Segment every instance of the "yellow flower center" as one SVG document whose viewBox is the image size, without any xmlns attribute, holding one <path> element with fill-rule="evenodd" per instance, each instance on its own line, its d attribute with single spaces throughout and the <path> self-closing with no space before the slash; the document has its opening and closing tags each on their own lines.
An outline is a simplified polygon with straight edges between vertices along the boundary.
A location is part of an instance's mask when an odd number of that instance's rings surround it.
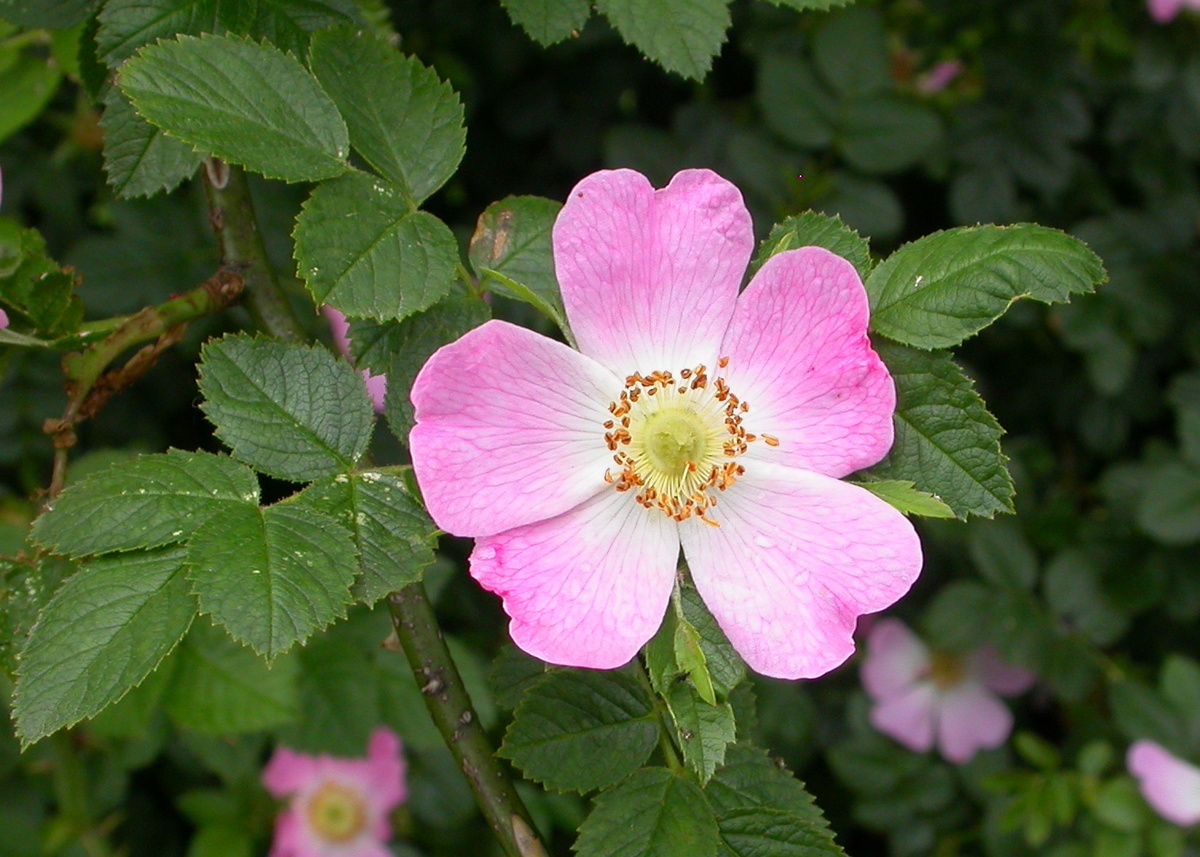
<svg viewBox="0 0 1200 857">
<path fill-rule="evenodd" d="M 947 689 L 958 685 L 965 676 L 965 666 L 960 658 L 946 652 L 934 652 L 931 656 L 929 671 L 930 679 L 937 688 Z"/>
<path fill-rule="evenodd" d="M 361 796 L 354 790 L 333 782 L 326 782 L 308 799 L 307 816 L 312 829 L 324 840 L 335 843 L 347 843 L 358 837 L 366 825 L 366 813 Z"/>
<path fill-rule="evenodd" d="M 605 422 L 605 438 L 619 470 L 606 472 L 605 479 L 619 491 L 635 491 L 636 501 L 647 508 L 656 508 L 679 522 L 695 515 L 714 527 L 718 524 L 704 514 L 718 502 L 714 492 L 724 491 L 744 473 L 744 467 L 735 461 L 757 437 L 746 432 L 741 423 L 750 405 L 738 399 L 720 377 L 711 382 L 703 365 L 680 372 L 678 379 L 670 371 L 657 371 L 646 377 L 638 373 L 628 377 L 619 398 L 608 407 L 613 418 Z M 777 439 L 763 434 L 762 439 L 771 446 L 778 445 Z M 723 357 L 718 366 L 724 368 L 729 360 Z"/>
</svg>

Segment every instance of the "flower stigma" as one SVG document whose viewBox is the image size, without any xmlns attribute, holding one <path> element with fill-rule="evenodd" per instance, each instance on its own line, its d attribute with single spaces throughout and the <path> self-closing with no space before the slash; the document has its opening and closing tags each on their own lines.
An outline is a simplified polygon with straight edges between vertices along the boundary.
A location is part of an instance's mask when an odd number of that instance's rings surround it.
<svg viewBox="0 0 1200 857">
<path fill-rule="evenodd" d="M 750 405 L 740 400 L 720 377 L 710 381 L 705 365 L 680 371 L 678 381 L 671 371 L 656 371 L 647 376 L 638 373 L 628 376 L 619 398 L 608 406 L 613 418 L 604 423 L 606 442 L 620 470 L 616 477 L 610 468 L 604 478 L 620 492 L 635 490 L 635 500 L 647 509 L 658 509 L 678 522 L 696 516 L 709 525 L 719 526 L 704 514 L 718 502 L 713 490 L 724 491 L 746 472 L 736 460 L 759 437 L 746 431 L 741 422 Z M 762 440 L 777 447 L 777 439 L 763 435 Z M 719 368 L 725 368 L 729 358 L 720 358 Z"/>
<path fill-rule="evenodd" d="M 308 801 L 307 812 L 312 830 L 327 842 L 344 843 L 355 840 L 366 825 L 366 814 L 361 796 L 354 790 L 334 782 L 324 782 Z"/>
</svg>

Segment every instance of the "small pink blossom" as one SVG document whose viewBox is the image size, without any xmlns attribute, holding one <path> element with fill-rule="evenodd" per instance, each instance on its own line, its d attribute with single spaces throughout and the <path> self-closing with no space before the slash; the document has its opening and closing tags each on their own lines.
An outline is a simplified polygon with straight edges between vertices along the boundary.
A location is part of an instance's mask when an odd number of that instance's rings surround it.
<svg viewBox="0 0 1200 857">
<path fill-rule="evenodd" d="M 1163 818 L 1177 825 L 1186 827 L 1200 823 L 1200 768 L 1176 757 L 1154 742 L 1143 740 L 1133 743 L 1127 754 L 1127 768 L 1138 781 L 1141 792 L 1149 805 Z"/>
<path fill-rule="evenodd" d="M 490 321 L 432 355 L 411 390 L 417 424 L 409 436 L 414 466 L 431 516 L 445 532 L 475 538 L 470 574 L 503 599 L 512 638 L 523 650 L 555 664 L 608 669 L 627 663 L 660 626 L 675 582 L 681 546 L 697 589 L 733 645 L 752 668 L 766 675 L 791 678 L 820 676 L 852 655 L 855 617 L 889 607 L 909 589 L 921 566 L 920 544 L 912 525 L 889 504 L 841 478 L 881 460 L 893 443 L 894 384 L 867 337 L 869 301 L 853 265 L 826 250 L 810 246 L 779 253 L 766 262 L 739 296 L 739 287 L 754 247 L 751 219 L 737 188 L 709 170 L 686 170 L 658 191 L 637 171 L 617 170 L 592 174 L 574 187 L 553 228 L 553 254 L 565 308 L 579 350 L 502 321 Z"/>
<path fill-rule="evenodd" d="M 0 329 L 6 329 L 9 325 L 9 320 L 6 312 L 2 309 L 0 309 Z"/>
<path fill-rule="evenodd" d="M 998 747 L 1008 738 L 1013 724 L 1011 713 L 999 697 L 1021 694 L 1033 684 L 1033 675 L 1002 662 L 992 648 L 980 649 L 963 658 L 933 652 L 901 622 L 892 618 L 876 622 L 871 629 L 861 673 L 863 685 L 874 703 L 870 713 L 871 723 L 879 730 L 915 752 L 927 752 L 937 745 L 942 756 L 955 764 L 965 764 L 980 750 Z"/>
<path fill-rule="evenodd" d="M 346 357 L 350 357 L 349 324 L 344 314 L 330 306 L 326 305 L 321 309 L 329 324 L 332 337 L 337 348 Z M 375 409 L 376 413 L 382 413 L 385 406 L 387 379 L 385 375 L 374 375 L 363 369 L 362 373 L 367 391 Z"/>
<path fill-rule="evenodd" d="M 269 857 L 392 857 L 386 845 L 392 834 L 389 816 L 393 809 L 406 799 L 405 768 L 400 740 L 390 729 L 380 727 L 371 735 L 367 759 L 342 759 L 324 755 L 310 756 L 279 747 L 263 771 L 263 784 L 275 798 L 289 798 L 288 806 L 277 818 L 274 839 Z"/>
<path fill-rule="evenodd" d="M 916 82 L 917 91 L 928 94 L 934 94 L 942 91 L 964 70 L 964 64 L 958 60 L 938 62 L 928 71 L 919 77 Z"/>
<path fill-rule="evenodd" d="M 1147 6 L 1151 16 L 1158 23 L 1167 23 L 1173 20 L 1184 7 L 1196 11 L 1200 11 L 1200 0 L 1147 0 Z"/>
</svg>

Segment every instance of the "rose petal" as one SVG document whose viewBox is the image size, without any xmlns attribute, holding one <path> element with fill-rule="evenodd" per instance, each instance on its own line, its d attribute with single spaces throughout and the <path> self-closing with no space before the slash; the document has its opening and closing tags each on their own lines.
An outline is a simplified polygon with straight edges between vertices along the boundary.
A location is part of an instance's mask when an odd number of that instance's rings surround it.
<svg viewBox="0 0 1200 857">
<path fill-rule="evenodd" d="M 420 371 L 412 390 L 416 424 L 409 437 L 414 467 L 429 512 L 440 528 L 459 536 L 486 536 L 558 515 L 607 488 L 603 474 L 614 464 L 605 443 L 603 423 L 612 417 L 606 408 L 624 385 L 596 362 L 559 343 L 506 322 L 490 321 L 436 352 Z"/>
<path fill-rule="evenodd" d="M 1184 0 L 1147 0 L 1147 5 L 1152 18 L 1159 23 L 1166 23 L 1174 19 L 1180 12 L 1184 4 Z"/>
<path fill-rule="evenodd" d="M 297 808 L 290 808 L 279 814 L 276 820 L 273 841 L 268 857 L 321 857 L 318 847 L 313 841 Z"/>
<path fill-rule="evenodd" d="M 1138 780 L 1140 789 L 1147 802 L 1163 818 L 1179 826 L 1191 826 L 1200 822 L 1200 769 L 1176 757 L 1154 742 L 1142 740 L 1134 743 L 1127 753 L 1127 767 Z"/>
<path fill-rule="evenodd" d="M 854 651 L 853 633 L 857 616 L 890 606 L 908 590 L 921 568 L 920 543 L 910 523 L 898 511 L 861 488 L 813 473 L 751 461 L 743 478 L 718 496 L 718 505 L 708 513 L 718 528 L 692 517 L 680 525 L 680 537 L 697 588 L 734 647 L 753 669 L 765 675 L 784 678 L 812 678 L 839 666 Z"/>
<path fill-rule="evenodd" d="M 300 791 L 310 784 L 318 775 L 318 761 L 313 756 L 297 753 L 285 747 L 278 747 L 262 772 L 262 781 L 264 786 L 271 795 L 277 798 L 282 798 Z"/>
<path fill-rule="evenodd" d="M 584 179 L 572 190 L 553 228 L 555 265 L 568 319 L 581 350 L 622 376 L 661 370 L 676 371 L 715 361 L 753 245 L 752 222 L 737 187 L 708 170 L 680 171 L 665 189 L 655 191 L 645 177 L 632 170 L 601 171 Z"/>
<path fill-rule="evenodd" d="M 942 756 L 954 764 L 965 764 L 981 749 L 992 749 L 1004 743 L 1012 728 L 1012 714 L 1004 703 L 977 681 L 968 678 L 955 687 L 943 691 L 938 706 L 938 743 Z"/>
<path fill-rule="evenodd" d="M 881 701 L 870 709 L 869 718 L 872 724 L 879 732 L 892 738 L 914 752 L 926 752 L 933 748 L 934 738 L 936 692 L 930 683 L 922 682 L 911 686 L 902 692 Z"/>
<path fill-rule="evenodd" d="M 642 508 L 630 496 L 611 489 L 559 517 L 478 540 L 471 556 L 470 571 L 480 584 L 503 597 L 513 641 L 529 654 L 555 664 L 595 668 L 613 668 L 627 663 L 659 627 L 672 591 L 679 552 L 676 524 L 662 513 Z"/>
<path fill-rule="evenodd" d="M 381 836 L 390 836 L 390 824 L 387 819 L 388 814 L 408 797 L 405 782 L 406 767 L 399 738 L 389 729 L 381 727 L 373 731 L 370 740 L 368 754 L 364 769 L 365 794 L 388 829 Z"/>
<path fill-rule="evenodd" d="M 780 444 L 751 443 L 750 455 L 839 478 L 880 461 L 892 444 L 896 395 L 891 376 L 866 337 L 869 309 L 865 290 L 851 263 L 821 248 L 809 247 L 776 254 L 761 268 L 740 298 L 720 352 L 730 361 L 723 373 L 733 392 L 751 407 L 743 422 L 750 433 L 774 435 Z"/>
<path fill-rule="evenodd" d="M 861 677 L 865 689 L 875 700 L 880 701 L 904 692 L 920 678 L 928 673 L 930 665 L 930 652 L 923 642 L 903 623 L 895 619 L 882 619 L 874 625 L 867 640 L 867 651 L 861 667 Z"/>
<path fill-rule="evenodd" d="M 1006 663 L 993 647 L 985 647 L 970 654 L 967 659 L 967 668 L 970 674 L 979 680 L 990 690 L 1002 696 L 1016 696 L 1029 690 L 1035 682 L 1035 676 L 1026 670 Z"/>
</svg>

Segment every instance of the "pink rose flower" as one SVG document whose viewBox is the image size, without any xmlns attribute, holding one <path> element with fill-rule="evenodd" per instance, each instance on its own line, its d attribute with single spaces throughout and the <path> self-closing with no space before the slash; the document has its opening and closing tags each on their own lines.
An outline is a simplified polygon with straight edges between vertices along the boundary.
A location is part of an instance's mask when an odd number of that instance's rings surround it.
<svg viewBox="0 0 1200 857">
<path fill-rule="evenodd" d="M 348 336 L 349 324 L 344 314 L 330 306 L 325 306 L 321 309 L 329 324 L 332 337 L 337 348 L 346 357 L 350 357 L 350 344 Z M 387 383 L 387 377 L 382 375 L 374 375 L 363 369 L 362 373 L 367 391 L 375 409 L 376 413 L 382 413 L 385 406 Z"/>
<path fill-rule="evenodd" d="M 1013 722 L 1011 713 L 999 696 L 1015 696 L 1028 690 L 1034 680 L 1030 673 L 1003 663 L 993 649 L 983 648 L 963 658 L 932 652 L 904 623 L 894 619 L 884 619 L 872 625 L 861 673 L 863 685 L 874 703 L 869 716 L 876 729 L 915 752 L 927 752 L 937 745 L 942 757 L 955 764 L 965 764 L 980 750 L 998 747 L 1008 738 Z"/>
<path fill-rule="evenodd" d="M 372 734 L 367 759 L 340 759 L 325 755 L 312 756 L 294 752 L 284 747 L 278 748 L 264 769 L 263 784 L 275 798 L 290 798 L 287 808 L 278 816 L 270 857 L 392 857 L 386 845 L 392 834 L 389 816 L 393 809 L 406 799 L 405 764 L 401 755 L 401 742 L 391 730 L 381 727 Z"/>
<path fill-rule="evenodd" d="M 658 191 L 637 171 L 619 170 L 591 174 L 573 189 L 552 230 L 554 259 L 567 316 L 580 350 L 501 321 L 488 322 L 432 355 L 411 390 L 417 424 L 409 436 L 414 465 L 430 513 L 442 530 L 476 539 L 469 571 L 486 588 L 502 596 L 514 642 L 528 653 L 557 664 L 608 669 L 627 663 L 658 629 L 671 596 L 681 545 L 698 590 L 735 648 L 753 669 L 772 677 L 820 676 L 851 656 L 856 616 L 891 605 L 909 589 L 921 566 L 920 543 L 909 521 L 881 499 L 839 479 L 882 458 L 893 442 L 894 384 L 866 337 L 869 306 L 854 266 L 825 250 L 811 247 L 781 253 L 768 260 L 739 297 L 739 286 L 754 246 L 751 219 L 737 188 L 709 170 L 687 170 Z"/>
<path fill-rule="evenodd" d="M 1138 781 L 1141 792 L 1149 805 L 1166 820 L 1180 826 L 1191 826 L 1200 822 L 1200 768 L 1179 759 L 1154 742 L 1143 740 L 1133 743 L 1127 754 L 1127 768 Z"/>
<path fill-rule="evenodd" d="M 1200 11 L 1200 0 L 1147 0 L 1147 6 L 1151 16 L 1157 23 L 1166 23 L 1172 21 L 1180 12 L 1185 7 L 1193 10 Z"/>
<path fill-rule="evenodd" d="M 934 94 L 942 91 L 964 70 L 964 64 L 958 60 L 940 62 L 936 64 L 916 81 L 916 87 L 918 91 L 928 94 Z"/>
<path fill-rule="evenodd" d="M 0 329 L 6 329 L 9 325 L 9 321 L 8 317 L 6 313 L 3 309 L 0 309 Z"/>
</svg>

